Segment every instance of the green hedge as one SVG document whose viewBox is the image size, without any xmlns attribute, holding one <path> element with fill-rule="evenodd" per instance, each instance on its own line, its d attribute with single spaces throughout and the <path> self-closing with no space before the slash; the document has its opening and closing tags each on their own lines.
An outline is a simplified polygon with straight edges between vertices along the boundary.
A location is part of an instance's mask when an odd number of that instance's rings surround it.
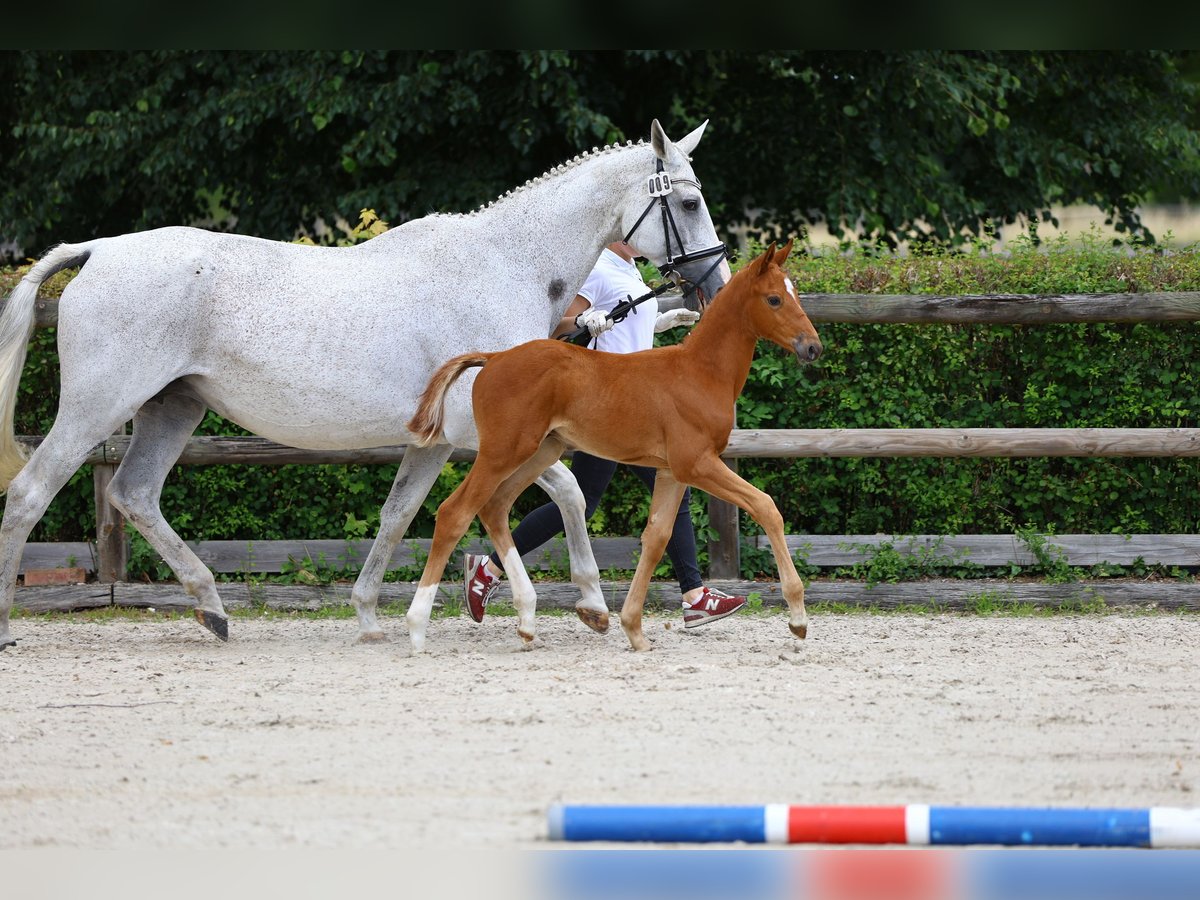
<svg viewBox="0 0 1200 900">
<path fill-rule="evenodd" d="M 778 348 L 762 346 L 739 407 L 739 426 L 761 428 L 916 427 L 1196 427 L 1200 410 L 1200 327 L 1195 322 L 1158 325 L 950 326 L 821 325 L 825 354 L 817 365 L 801 369 Z M 1193 459 L 881 459 L 741 460 L 740 472 L 775 498 L 791 533 L 995 533 L 1021 528 L 1065 532 L 1195 532 L 1200 529 L 1200 461 Z M 1002 253 L 985 250 L 893 256 L 866 250 L 794 253 L 791 270 L 801 293 L 1041 293 L 1200 290 L 1200 256 L 1193 247 L 1175 250 L 1110 245 L 1094 233 L 1073 244 L 1019 242 Z M 165 514 L 188 540 L 371 537 L 396 466 L 254 467 L 178 467 L 163 492 Z M 58 371 L 51 330 L 37 333 L 23 379 L 17 433 L 45 433 L 53 419 Z M 94 528 L 90 472 L 84 470 L 60 493 L 31 540 L 87 540 Z M 591 524 L 594 534 L 637 535 L 644 522 L 649 497 L 637 480 L 621 472 Z M 411 537 L 430 536 L 437 505 L 462 478 L 466 467 L 449 465 L 409 531 Z M 240 433 L 212 414 L 199 429 L 205 434 Z M 700 537 L 708 530 L 703 497 L 692 501 Z M 520 499 L 518 515 L 545 500 L 535 488 Z"/>
</svg>

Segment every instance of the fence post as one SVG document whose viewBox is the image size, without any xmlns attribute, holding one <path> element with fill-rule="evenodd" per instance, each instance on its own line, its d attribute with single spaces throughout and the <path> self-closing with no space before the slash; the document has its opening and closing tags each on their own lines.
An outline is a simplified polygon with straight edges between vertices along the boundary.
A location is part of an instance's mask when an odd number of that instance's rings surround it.
<svg viewBox="0 0 1200 900">
<path fill-rule="evenodd" d="M 710 495 L 708 505 L 710 526 L 715 530 L 715 537 L 709 541 L 709 568 L 708 577 L 715 580 L 737 580 L 740 575 L 740 539 L 739 510 L 737 506 Z M 737 459 L 722 460 L 732 471 L 737 472 Z M 737 412 L 735 403 L 733 428 L 737 428 Z"/>
<path fill-rule="evenodd" d="M 735 505 L 711 496 L 708 505 L 710 524 L 716 532 L 715 536 L 709 543 L 709 578 L 716 580 L 737 580 L 740 576 L 740 536 L 739 517 L 740 509 Z M 725 464 L 731 469 L 737 472 L 737 460 L 724 460 Z"/>
<path fill-rule="evenodd" d="M 125 518 L 108 500 L 106 491 L 116 472 L 117 464 L 103 463 L 93 465 L 94 497 L 96 518 L 97 574 L 99 581 L 109 583 L 126 580 L 129 553 L 128 540 L 124 529 Z M 123 426 L 116 434 L 125 435 L 127 426 Z"/>
</svg>

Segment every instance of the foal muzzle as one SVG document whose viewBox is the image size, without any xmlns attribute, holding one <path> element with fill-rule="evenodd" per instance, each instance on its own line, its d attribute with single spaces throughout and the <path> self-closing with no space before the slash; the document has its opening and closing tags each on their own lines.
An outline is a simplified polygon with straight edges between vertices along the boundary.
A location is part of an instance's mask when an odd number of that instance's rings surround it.
<svg viewBox="0 0 1200 900">
<path fill-rule="evenodd" d="M 801 364 L 805 364 L 813 362 L 820 357 L 823 349 L 821 342 L 815 337 L 802 336 L 793 341 L 793 349 L 798 360 Z"/>
</svg>

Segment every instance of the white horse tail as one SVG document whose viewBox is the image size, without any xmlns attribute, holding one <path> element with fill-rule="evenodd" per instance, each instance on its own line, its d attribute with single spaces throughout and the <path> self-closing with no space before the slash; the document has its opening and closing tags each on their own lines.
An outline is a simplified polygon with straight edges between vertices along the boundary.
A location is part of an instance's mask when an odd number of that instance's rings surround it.
<svg viewBox="0 0 1200 900">
<path fill-rule="evenodd" d="M 428 446 L 436 442 L 443 432 L 445 394 L 464 371 L 469 368 L 483 366 L 495 353 L 472 352 L 453 357 L 435 371 L 420 398 L 417 411 L 407 425 L 408 430 L 414 435 L 418 446 Z"/>
<path fill-rule="evenodd" d="M 15 289 L 0 314 L 0 493 L 6 491 L 13 478 L 20 472 L 28 458 L 28 450 L 15 439 L 14 422 L 17 392 L 30 338 L 35 325 L 35 302 L 39 287 L 48 278 L 62 269 L 81 264 L 91 255 L 91 246 L 62 244 L 53 249 L 32 267 Z"/>
</svg>

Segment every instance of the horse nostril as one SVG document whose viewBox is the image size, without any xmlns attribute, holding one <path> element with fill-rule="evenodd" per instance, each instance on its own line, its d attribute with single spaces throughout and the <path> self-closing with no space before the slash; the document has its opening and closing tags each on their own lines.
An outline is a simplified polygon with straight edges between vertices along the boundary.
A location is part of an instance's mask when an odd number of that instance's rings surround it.
<svg viewBox="0 0 1200 900">
<path fill-rule="evenodd" d="M 808 353 L 810 361 L 814 361 L 822 354 L 822 346 L 818 343 L 810 344 Z"/>
</svg>

